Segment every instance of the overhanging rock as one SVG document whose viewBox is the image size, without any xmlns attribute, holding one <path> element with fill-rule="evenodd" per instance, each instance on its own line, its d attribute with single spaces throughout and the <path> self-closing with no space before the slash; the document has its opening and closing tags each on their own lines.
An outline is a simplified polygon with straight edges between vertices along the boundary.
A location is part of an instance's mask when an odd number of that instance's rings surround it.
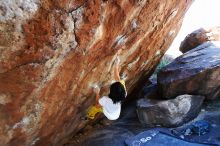
<svg viewBox="0 0 220 146">
<path fill-rule="evenodd" d="M 102 87 L 101 92 L 107 94 L 109 85 L 113 79 L 113 74 L 112 67 L 118 50 L 122 50 L 119 56 L 121 60 L 120 66 L 121 72 L 119 72 L 127 77 L 126 83 L 129 93 L 138 84 L 145 79 L 158 62 L 175 37 L 181 25 L 183 17 L 192 0 L 185 1 L 173 0 L 174 1 L 147 0 L 137 1 L 133 0 L 125 1 L 88 0 L 82 1 L 68 0 L 62 1 L 44 0 L 15 1 L 9 0 L 0 1 L 0 114 L 0 137 L 1 145 L 8 146 L 60 145 L 63 138 L 78 131 L 85 126 L 87 122 L 79 119 L 84 116 L 87 109 L 90 105 L 94 104 L 95 99 L 91 89 L 91 85 L 98 84 Z"/>
</svg>

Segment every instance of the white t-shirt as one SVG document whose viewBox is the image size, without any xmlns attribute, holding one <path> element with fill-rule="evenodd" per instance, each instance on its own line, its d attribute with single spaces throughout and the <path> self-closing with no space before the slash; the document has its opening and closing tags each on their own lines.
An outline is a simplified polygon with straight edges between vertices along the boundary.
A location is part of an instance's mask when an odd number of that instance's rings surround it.
<svg viewBox="0 0 220 146">
<path fill-rule="evenodd" d="M 119 102 L 115 104 L 113 103 L 112 99 L 111 99 L 107 96 L 103 96 L 103 97 L 99 99 L 99 104 L 102 106 L 104 115 L 110 120 L 115 120 L 119 118 L 121 110 L 121 103 Z"/>
</svg>

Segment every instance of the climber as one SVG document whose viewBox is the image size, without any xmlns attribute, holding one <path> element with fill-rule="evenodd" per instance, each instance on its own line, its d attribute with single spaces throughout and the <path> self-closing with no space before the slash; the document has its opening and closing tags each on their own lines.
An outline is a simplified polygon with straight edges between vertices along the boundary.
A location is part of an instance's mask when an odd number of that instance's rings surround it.
<svg viewBox="0 0 220 146">
<path fill-rule="evenodd" d="M 90 119 L 94 119 L 97 113 L 102 113 L 110 120 L 115 120 L 119 118 L 121 110 L 121 102 L 125 99 L 127 94 L 125 85 L 125 81 L 120 79 L 119 70 L 119 66 L 120 60 L 118 56 L 115 61 L 114 72 L 114 77 L 116 81 L 110 87 L 110 92 L 108 96 L 104 96 L 100 98 L 99 92 L 100 94 L 100 89 L 98 86 L 94 87 L 94 91 L 96 95 L 96 105 L 91 107 L 88 112 L 87 114 L 87 118 Z"/>
</svg>

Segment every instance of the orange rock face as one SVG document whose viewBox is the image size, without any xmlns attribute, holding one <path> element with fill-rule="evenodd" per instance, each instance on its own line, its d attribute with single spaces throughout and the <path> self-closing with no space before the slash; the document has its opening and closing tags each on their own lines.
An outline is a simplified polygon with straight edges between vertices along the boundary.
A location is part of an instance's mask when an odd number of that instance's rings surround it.
<svg viewBox="0 0 220 146">
<path fill-rule="evenodd" d="M 7 146 L 60 145 L 63 139 L 72 133 L 74 134 L 88 122 L 79 119 L 85 115 L 87 108 L 96 101 L 90 85 L 96 84 L 100 85 L 102 94 L 108 94 L 108 87 L 113 80 L 113 72 L 112 67 L 118 50 L 122 50 L 119 56 L 121 60 L 120 64 L 121 70 L 120 74 L 126 76 L 126 84 L 129 92 L 145 77 L 150 73 L 171 43 L 180 28 L 184 14 L 191 3 L 191 0 L 183 1 L 175 0 L 171 1 L 149 0 L 119 0 L 115 1 L 101 0 L 64 0 L 60 1 L 50 0 L 29 0 L 28 2 L 22 1 L 0 1 L 0 126 L 0 137 L 1 145 Z"/>
</svg>

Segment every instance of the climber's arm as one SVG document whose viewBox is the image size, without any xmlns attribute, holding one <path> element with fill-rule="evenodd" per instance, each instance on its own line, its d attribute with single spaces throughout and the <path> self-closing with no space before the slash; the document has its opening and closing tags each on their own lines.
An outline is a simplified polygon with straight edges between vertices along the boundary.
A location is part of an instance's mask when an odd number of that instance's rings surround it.
<svg viewBox="0 0 220 146">
<path fill-rule="evenodd" d="M 96 98 L 96 106 L 98 107 L 102 106 L 99 104 L 100 95 L 99 92 L 100 94 L 100 89 L 97 85 L 94 89 L 94 91 L 96 95 L 95 94 Z"/>
<path fill-rule="evenodd" d="M 119 66 L 120 60 L 118 56 L 115 61 L 114 72 L 114 77 L 116 81 L 120 81 L 119 68 Z"/>
</svg>

